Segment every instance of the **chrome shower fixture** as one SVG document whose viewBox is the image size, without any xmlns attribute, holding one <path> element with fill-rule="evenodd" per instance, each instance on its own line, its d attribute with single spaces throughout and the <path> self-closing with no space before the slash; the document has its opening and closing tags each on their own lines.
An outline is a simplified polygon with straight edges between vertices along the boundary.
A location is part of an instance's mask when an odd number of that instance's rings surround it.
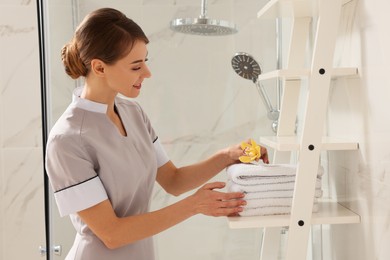
<svg viewBox="0 0 390 260">
<path fill-rule="evenodd" d="M 234 70 L 238 75 L 246 79 L 251 79 L 255 84 L 257 81 L 258 76 L 262 73 L 262 71 L 259 65 L 250 55 L 243 52 L 237 52 L 233 57 L 231 62 Z"/>
<path fill-rule="evenodd" d="M 178 18 L 171 21 L 170 26 L 171 29 L 177 32 L 188 34 L 208 36 L 220 36 L 233 34 L 237 32 L 235 24 L 227 21 L 221 20 L 215 20 L 207 18 L 206 0 L 202 0 L 201 5 L 201 15 L 197 18 Z"/>
<path fill-rule="evenodd" d="M 248 79 L 254 82 L 259 93 L 266 107 L 267 111 L 267 116 L 269 119 L 274 121 L 272 125 L 272 129 L 276 132 L 277 128 L 277 121 L 279 117 L 279 111 L 273 107 L 265 89 L 263 85 L 258 81 L 258 77 L 262 72 L 261 68 L 257 61 L 250 55 L 244 52 L 237 52 L 233 57 L 231 61 L 232 66 L 235 72 L 240 76 L 246 79 Z"/>
</svg>

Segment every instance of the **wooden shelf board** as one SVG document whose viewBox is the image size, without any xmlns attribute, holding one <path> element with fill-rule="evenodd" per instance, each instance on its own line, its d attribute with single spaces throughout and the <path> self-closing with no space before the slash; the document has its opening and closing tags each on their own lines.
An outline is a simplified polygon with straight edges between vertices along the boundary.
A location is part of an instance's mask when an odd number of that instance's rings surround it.
<svg viewBox="0 0 390 260">
<path fill-rule="evenodd" d="M 311 223 L 312 225 L 327 224 L 353 224 L 360 223 L 360 216 L 336 202 L 319 202 L 319 210 L 317 213 L 313 213 Z M 275 227 L 284 227 L 289 225 L 290 221 L 290 215 L 272 215 L 268 216 L 232 217 L 228 217 L 229 227 L 233 229 L 252 228 Z"/>
<path fill-rule="evenodd" d="M 278 151 L 294 151 L 300 149 L 299 137 L 295 136 L 285 136 L 281 137 L 273 136 L 265 136 L 260 138 L 260 143 L 274 149 Z M 358 150 L 358 143 L 347 140 L 341 138 L 333 137 L 323 137 L 322 141 L 322 145 L 321 150 Z"/>
<path fill-rule="evenodd" d="M 309 77 L 311 73 L 309 69 L 283 69 L 279 70 L 276 70 L 264 73 L 258 76 L 258 81 L 265 80 L 276 78 L 280 78 L 288 80 L 301 80 L 301 79 Z M 347 67 L 343 68 L 334 68 L 332 72 L 332 78 L 344 77 L 349 76 L 354 76 L 358 75 L 358 69 L 355 67 Z"/>
</svg>

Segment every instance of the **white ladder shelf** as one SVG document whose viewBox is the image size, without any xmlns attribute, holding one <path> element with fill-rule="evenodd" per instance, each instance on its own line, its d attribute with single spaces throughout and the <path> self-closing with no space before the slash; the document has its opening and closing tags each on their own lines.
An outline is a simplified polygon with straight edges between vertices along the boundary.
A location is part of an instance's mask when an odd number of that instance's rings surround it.
<svg viewBox="0 0 390 260">
<path fill-rule="evenodd" d="M 312 214 L 311 225 L 330 224 L 341 224 L 358 223 L 360 222 L 360 218 L 357 214 L 353 212 L 341 205 L 336 202 L 319 202 L 319 208 L 318 212 Z M 250 228 L 278 227 L 284 227 L 289 226 L 290 220 L 290 215 L 274 215 L 270 216 L 262 216 L 240 217 L 229 217 L 229 227 L 233 229 Z"/>
<path fill-rule="evenodd" d="M 283 82 L 283 91 L 278 128 L 276 136 L 260 138 L 260 143 L 274 149 L 274 163 L 289 163 L 292 151 L 298 151 L 299 156 L 295 184 L 291 214 L 285 215 L 246 217 L 229 217 L 228 221 L 231 228 L 265 228 L 261 253 L 261 260 L 268 260 L 277 259 L 278 253 L 281 227 L 289 227 L 286 255 L 286 260 L 301 260 L 306 258 L 311 225 L 322 224 L 345 224 L 360 223 L 360 216 L 336 202 L 319 202 L 319 212 L 312 213 L 316 176 L 319 162 L 321 150 L 358 150 L 358 143 L 333 137 L 323 137 L 323 131 L 328 101 L 328 94 L 332 77 L 354 76 L 358 74 L 357 68 L 333 68 L 333 57 L 342 5 L 346 0 L 270 0 L 258 13 L 258 18 L 265 19 L 281 17 L 291 18 L 293 22 L 289 46 L 287 68 L 266 73 L 259 76 L 259 80 L 265 80 L 273 78 L 281 78 Z M 307 79 L 308 88 L 304 108 L 302 133 L 296 137 L 295 130 L 299 97 L 302 79 Z M 304 67 L 310 27 L 313 17 L 317 17 L 314 45 L 312 49 L 310 69 Z"/>
</svg>

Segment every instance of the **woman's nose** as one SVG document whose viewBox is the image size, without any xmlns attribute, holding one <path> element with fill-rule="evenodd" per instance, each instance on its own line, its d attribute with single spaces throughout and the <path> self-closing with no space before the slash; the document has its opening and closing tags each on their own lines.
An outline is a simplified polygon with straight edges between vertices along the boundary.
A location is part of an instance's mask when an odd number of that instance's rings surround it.
<svg viewBox="0 0 390 260">
<path fill-rule="evenodd" d="M 146 78 L 150 78 L 152 75 L 150 70 L 148 66 L 146 65 L 145 65 L 143 73 L 143 77 Z"/>
</svg>

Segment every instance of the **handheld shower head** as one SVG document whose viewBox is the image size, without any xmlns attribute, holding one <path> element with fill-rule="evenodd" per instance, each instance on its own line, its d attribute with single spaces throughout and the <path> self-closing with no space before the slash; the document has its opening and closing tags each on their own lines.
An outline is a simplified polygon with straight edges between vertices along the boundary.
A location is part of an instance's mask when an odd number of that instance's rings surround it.
<svg viewBox="0 0 390 260">
<path fill-rule="evenodd" d="M 279 111 L 273 108 L 269 98 L 263 85 L 258 81 L 258 77 L 262 72 L 261 68 L 257 61 L 250 55 L 244 52 L 237 52 L 233 57 L 231 61 L 232 66 L 235 72 L 240 76 L 246 79 L 252 80 L 255 84 L 260 95 L 268 111 L 267 115 L 269 119 L 273 120 L 277 120 L 279 116 Z"/>
<path fill-rule="evenodd" d="M 206 0 L 202 0 L 201 11 L 201 15 L 197 18 L 180 18 L 172 20 L 170 24 L 170 28 L 175 31 L 183 33 L 190 34 L 208 36 L 217 36 L 228 35 L 233 34 L 237 32 L 236 26 L 232 23 L 227 21 L 210 19 L 206 17 Z"/>
<path fill-rule="evenodd" d="M 254 58 L 250 55 L 246 53 L 242 52 L 237 52 L 233 57 L 231 61 L 232 66 L 235 72 L 240 76 L 246 79 L 249 79 L 256 83 L 258 77 L 262 72 L 262 71 L 259 65 Z"/>
</svg>

